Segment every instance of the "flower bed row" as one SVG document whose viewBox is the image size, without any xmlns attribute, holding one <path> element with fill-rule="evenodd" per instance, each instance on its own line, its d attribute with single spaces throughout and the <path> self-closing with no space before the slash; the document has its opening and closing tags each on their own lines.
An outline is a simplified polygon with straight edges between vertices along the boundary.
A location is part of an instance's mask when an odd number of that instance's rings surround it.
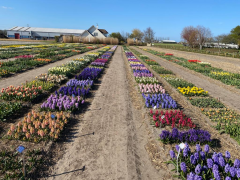
<svg viewBox="0 0 240 180">
<path fill-rule="evenodd" d="M 82 47 L 82 50 L 78 52 L 74 52 L 66 50 L 62 52 L 60 51 L 57 53 L 54 51 L 47 50 L 40 52 L 40 54 L 34 57 L 30 55 L 26 55 L 16 56 L 17 59 L 14 61 L 3 62 L 1 63 L 0 72 L 0 77 L 6 77 L 10 75 L 15 73 L 19 73 L 23 71 L 23 70 L 27 70 L 33 68 L 47 64 L 51 62 L 55 62 L 55 61 L 81 53 L 85 52 L 89 50 L 88 48 Z M 100 47 L 101 46 L 94 46 L 93 49 Z M 66 53 L 64 54 L 57 54 L 59 53 Z"/>
<path fill-rule="evenodd" d="M 238 73 L 233 73 L 224 71 L 223 69 L 212 67 L 210 63 L 204 62 L 202 62 L 198 60 L 188 60 L 184 58 L 180 58 L 175 56 L 167 56 L 163 54 L 165 53 L 161 53 L 157 51 L 149 49 L 142 49 L 150 53 L 158 56 L 167 60 L 175 63 L 182 66 L 200 73 L 211 78 L 218 80 L 227 85 L 230 85 L 240 88 L 240 74 Z"/>
<path fill-rule="evenodd" d="M 164 127 L 168 125 L 172 125 L 172 132 L 165 130 L 160 134 L 160 139 L 163 143 L 168 144 L 186 142 L 184 146 L 180 150 L 180 146 L 176 145 L 176 150 L 175 152 L 171 150 L 170 153 L 171 160 L 166 163 L 171 163 L 176 167 L 173 169 L 179 173 L 178 177 L 185 180 L 186 179 L 190 180 L 201 179 L 207 180 L 212 179 L 229 179 L 240 179 L 240 160 L 236 159 L 234 161 L 230 160 L 230 154 L 227 150 L 224 157 L 221 153 L 214 152 L 211 156 L 209 145 L 206 145 L 203 152 L 199 144 L 212 144 L 211 135 L 208 131 L 191 129 L 187 131 L 180 132 L 179 129 L 180 125 L 177 124 L 178 120 L 174 114 L 177 115 L 181 112 L 167 112 L 167 114 L 162 111 L 159 113 L 158 111 L 154 112 L 151 109 L 150 114 L 157 125 Z M 172 72 L 167 75 L 160 75 L 175 88 L 180 90 L 179 92 L 183 94 L 182 92 L 188 91 L 188 96 L 191 96 L 187 99 L 194 105 L 200 107 L 203 113 L 208 116 L 213 120 L 219 122 L 216 128 L 223 130 L 221 127 L 225 123 L 225 131 L 231 135 L 239 138 L 239 128 L 236 122 L 240 117 L 240 115 L 228 109 L 224 108 L 223 109 L 224 105 L 217 100 L 210 97 L 202 98 L 193 98 L 192 96 L 201 91 L 205 92 L 204 90 L 196 88 L 193 84 L 189 83 L 184 80 L 175 77 Z M 187 143 L 191 144 L 193 145 L 197 143 L 195 152 L 191 152 L 189 145 Z M 175 153 L 177 153 L 181 152 L 177 160 Z M 184 119 L 183 116 L 178 116 L 182 119 Z M 183 86 L 188 85 L 187 89 Z M 215 109 L 208 109 L 212 107 Z M 170 118 L 173 116 L 175 118 Z M 192 89 L 192 93 L 190 93 Z"/>
<path fill-rule="evenodd" d="M 12 124 L 5 137 L 9 139 L 15 140 L 28 141 L 32 142 L 37 143 L 41 141 L 48 141 L 50 140 L 55 141 L 59 138 L 67 123 L 71 120 L 70 113 L 74 110 L 78 110 L 84 102 L 84 98 L 87 98 L 81 93 L 85 92 L 87 95 L 87 93 L 95 81 L 87 79 L 82 80 L 72 79 L 66 83 L 66 86 L 63 86 L 55 92 L 55 95 L 51 94 L 47 100 L 41 106 L 40 110 L 33 110 L 27 114 L 27 116 L 22 120 L 14 124 Z M 12 167 L 12 168 L 7 167 L 8 162 L 13 162 L 12 157 L 9 158 L 4 156 L 2 159 L 0 154 L 0 159 L 5 162 L 7 162 L 7 164 L 1 166 L 0 177 L 4 176 L 10 178 L 19 178 L 23 177 L 23 173 L 21 171 L 23 164 L 19 163 L 17 168 Z M 107 53 L 112 55 L 116 48 L 116 46 L 109 50 L 109 47 L 98 53 L 98 56 L 86 55 L 85 59 L 87 61 L 81 60 L 76 62 L 82 62 L 82 68 L 93 60 L 89 57 L 95 58 L 105 56 L 104 51 Z M 26 163 L 26 168 L 30 166 L 35 168 L 38 166 L 40 166 L 39 159 L 33 152 L 31 156 L 34 160 L 35 164 L 31 165 L 30 161 Z M 45 77 L 40 80 L 43 82 L 51 81 L 53 80 Z M 78 88 L 81 90 L 80 97 L 77 93 L 76 97 L 74 94 L 79 92 Z M 58 76 L 53 74 L 54 77 L 59 78 L 59 76 L 65 76 L 62 74 Z M 29 173 L 31 169 L 27 168 L 26 169 Z M 112 57 L 109 55 L 108 60 Z M 59 109 L 62 104 L 63 108 Z M 59 106 L 57 109 L 56 106 Z M 52 107 L 55 106 L 55 108 Z"/>
</svg>

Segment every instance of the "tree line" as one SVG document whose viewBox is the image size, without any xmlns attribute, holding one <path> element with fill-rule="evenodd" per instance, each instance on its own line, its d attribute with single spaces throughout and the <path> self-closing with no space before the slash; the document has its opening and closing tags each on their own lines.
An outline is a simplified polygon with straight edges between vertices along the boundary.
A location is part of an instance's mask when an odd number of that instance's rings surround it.
<svg viewBox="0 0 240 180">
<path fill-rule="evenodd" d="M 237 27 L 233 28 L 229 34 L 223 34 L 213 37 L 210 29 L 200 25 L 196 27 L 190 26 L 184 27 L 181 33 L 181 37 L 185 43 L 189 46 L 193 48 L 196 47 L 200 47 L 201 50 L 203 46 L 203 45 L 208 42 L 210 43 L 214 42 L 228 44 L 236 44 L 240 45 L 240 26 L 235 26 Z"/>
<path fill-rule="evenodd" d="M 119 32 L 114 32 L 109 35 L 111 37 L 118 38 L 118 39 L 121 44 L 126 43 L 128 38 L 134 39 L 138 41 L 148 43 L 152 43 L 156 41 L 155 33 L 151 27 L 149 27 L 142 31 L 138 28 L 134 28 L 131 32 L 131 33 L 126 32 L 122 31 L 121 33 Z"/>
</svg>

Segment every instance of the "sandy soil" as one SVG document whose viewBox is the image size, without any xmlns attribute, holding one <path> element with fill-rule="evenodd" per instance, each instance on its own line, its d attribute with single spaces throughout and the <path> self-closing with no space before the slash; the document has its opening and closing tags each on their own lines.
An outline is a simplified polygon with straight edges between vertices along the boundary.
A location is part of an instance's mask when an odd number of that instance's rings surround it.
<svg viewBox="0 0 240 180">
<path fill-rule="evenodd" d="M 148 154 L 144 147 L 147 141 L 147 133 L 144 126 L 140 126 L 139 121 L 141 115 L 137 109 L 135 109 L 131 102 L 128 87 L 128 81 L 126 77 L 126 69 L 121 51 L 121 47 L 118 47 L 113 58 L 109 68 L 104 76 L 101 84 L 90 107 L 91 110 L 84 114 L 83 123 L 79 128 L 75 135 L 76 137 L 73 142 L 69 143 L 66 148 L 66 152 L 62 159 L 53 167 L 50 179 L 89 179 L 87 180 L 94 179 L 102 180 L 111 179 L 159 179 L 165 172 L 157 171 L 151 164 L 151 162 L 148 158 Z M 85 171 L 78 170 L 85 167 Z"/>
<path fill-rule="evenodd" d="M 0 79 L 0 89 L 5 88 L 11 85 L 17 86 L 22 84 L 23 83 L 27 81 L 31 81 L 31 80 L 35 79 L 35 77 L 41 74 L 46 73 L 47 73 L 49 68 L 61 65 L 67 62 L 68 61 L 72 60 L 72 59 L 81 57 L 87 54 L 87 53 L 88 52 L 66 58 L 44 66 L 35 68 L 36 69 L 29 70 L 25 72 L 17 74 L 13 76 L 6 78 L 4 78 Z M 87 51 L 90 52 L 94 52 L 99 50 L 100 49 L 96 49 L 92 51 Z"/>
<path fill-rule="evenodd" d="M 213 81 L 199 73 L 194 72 L 174 63 L 170 62 L 159 57 L 153 55 L 147 52 L 134 47 L 132 48 L 135 49 L 143 54 L 148 55 L 151 59 L 155 60 L 162 66 L 172 71 L 179 76 L 190 82 L 194 84 L 198 87 L 200 87 L 209 92 L 210 95 L 215 98 L 220 98 L 220 99 L 223 103 L 231 108 L 236 110 L 240 113 L 240 108 L 239 104 L 240 98 L 238 91 L 234 92 L 232 90 L 226 89 L 222 82 L 221 84 L 215 80 L 213 80 Z"/>
<path fill-rule="evenodd" d="M 237 73 L 239 73 L 240 71 L 240 59 L 236 58 L 225 57 L 219 56 L 210 55 L 197 53 L 182 51 L 169 49 L 152 47 L 145 47 L 143 48 L 147 48 L 162 52 L 169 53 L 173 53 L 175 56 L 184 58 L 189 59 L 196 59 L 202 61 L 212 63 L 210 64 L 214 67 L 220 68 L 226 71 Z"/>
</svg>

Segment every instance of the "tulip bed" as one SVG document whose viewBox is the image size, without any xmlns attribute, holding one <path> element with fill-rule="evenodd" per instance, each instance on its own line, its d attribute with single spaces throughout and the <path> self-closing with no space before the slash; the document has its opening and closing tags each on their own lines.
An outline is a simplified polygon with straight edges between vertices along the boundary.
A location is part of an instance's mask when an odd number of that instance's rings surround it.
<svg viewBox="0 0 240 180">
<path fill-rule="evenodd" d="M 182 66 L 200 73 L 206 76 L 208 76 L 214 79 L 218 80 L 227 85 L 230 85 L 240 88 L 240 75 L 239 73 L 235 73 L 227 72 L 219 68 L 212 67 L 210 63 L 204 62 L 202 62 L 198 60 L 189 60 L 182 58 L 181 58 L 174 56 L 167 56 L 162 54 L 157 51 L 152 50 L 148 49 L 142 49 L 150 53 L 158 56 L 167 60 L 175 63 Z"/>
<path fill-rule="evenodd" d="M 85 100 L 86 96 L 94 82 L 93 80 L 86 79 L 82 80 L 72 79 L 65 84 L 67 85 L 62 87 L 53 94 L 50 95 L 46 102 L 44 102 L 39 110 L 37 109 L 33 110 L 26 115 L 22 120 L 14 124 L 12 124 L 4 137 L 10 140 L 18 140 L 31 142 L 36 143 L 43 141 L 54 141 L 58 140 L 67 123 L 71 121 L 71 116 L 70 112 L 75 111 L 80 109 Z M 65 63 L 71 66 L 80 66 L 75 68 L 80 72 L 89 63 L 98 57 L 110 59 L 117 46 L 110 49 L 109 47 L 105 48 L 99 52 L 98 51 L 98 56 L 92 55 L 86 55 L 83 59 L 87 60 L 74 61 L 75 63 Z M 41 75 L 38 78 L 42 80 L 35 80 L 31 82 L 27 82 L 28 85 L 35 84 L 44 83 L 40 85 L 48 83 L 59 85 L 59 79 L 64 81 L 67 77 L 63 75 L 57 75 L 47 73 L 49 74 Z M 19 162 L 18 167 L 9 168 L 2 164 L 1 163 L 0 177 L 17 177 L 22 178 L 23 174 L 21 173 L 22 163 L 23 162 Z M 4 117 L 11 115 L 15 115 L 18 110 L 16 105 L 11 102 L 10 102 L 8 106 L 5 101 L 0 107 L 6 109 L 7 106 L 9 107 L 16 106 L 16 111 L 13 113 L 13 109 L 7 113 L 3 114 L 0 114 L 4 121 L 8 119 Z M 37 157 L 38 156 L 33 153 L 31 157 L 35 159 L 30 162 L 26 162 L 26 169 L 29 173 L 32 169 L 27 167 L 36 167 L 39 161 Z M 5 153 L 2 150 L 0 153 L 0 160 L 4 160 L 6 162 L 13 162 L 14 155 L 10 158 L 6 157 L 1 158 L 1 153 Z M 75 97 L 75 90 L 79 93 L 78 89 L 81 89 L 80 96 L 76 95 Z M 65 94 L 64 88 L 68 88 L 66 95 Z M 19 103 L 19 107 L 22 107 L 21 103 Z M 72 89 L 72 91 L 69 95 L 70 89 Z M 11 86 L 12 90 L 15 87 Z M 17 87 L 20 89 L 22 87 Z M 5 151 L 8 153 L 10 151 Z"/>
<path fill-rule="evenodd" d="M 157 111 L 150 110 L 150 113 L 156 126 L 165 127 L 167 123 L 166 116 L 168 119 L 168 125 L 173 127 L 172 132 L 165 130 L 160 134 L 160 140 L 166 144 L 171 144 L 185 142 L 185 147 L 180 152 L 178 162 L 174 151 L 170 151 L 171 160 L 166 163 L 172 163 L 175 167 L 174 171 L 178 171 L 178 178 L 190 180 L 200 179 L 207 180 L 211 179 L 213 180 L 228 179 L 226 180 L 235 179 L 240 179 L 240 160 L 236 159 L 234 161 L 230 160 L 230 153 L 227 151 L 224 157 L 221 153 L 212 152 L 211 154 L 209 145 L 212 145 L 211 134 L 207 131 L 196 129 L 192 129 L 185 131 L 178 131 L 179 127 L 172 123 L 172 119 L 176 124 L 176 118 L 168 118 L 170 113 L 174 114 L 175 112 L 171 112 L 166 115 L 162 110 L 161 114 Z M 208 97 L 202 97 L 200 98 L 193 96 L 187 98 L 193 105 L 197 106 L 201 109 L 202 113 L 209 117 L 212 121 L 217 122 L 217 126 L 215 128 L 221 132 L 219 133 L 226 133 L 232 135 L 230 136 L 240 142 L 239 124 L 240 116 L 239 114 L 227 108 L 218 100 Z M 182 90 L 188 86 L 189 93 L 194 86 L 195 85 L 179 78 L 172 74 L 174 73 L 165 74 L 159 73 L 167 82 L 177 89 Z M 187 143 L 194 145 L 196 144 L 196 152 L 191 152 L 189 145 Z M 199 144 L 206 144 L 203 152 Z M 178 153 L 180 147 L 176 144 L 176 153 Z M 201 88 L 200 91 L 204 91 Z"/>
</svg>

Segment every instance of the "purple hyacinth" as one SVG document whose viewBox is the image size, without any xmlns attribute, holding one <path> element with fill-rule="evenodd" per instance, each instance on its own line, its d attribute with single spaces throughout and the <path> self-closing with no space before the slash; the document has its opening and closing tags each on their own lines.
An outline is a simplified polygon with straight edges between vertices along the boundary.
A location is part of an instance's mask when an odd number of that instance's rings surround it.
<svg viewBox="0 0 240 180">
<path fill-rule="evenodd" d="M 176 145 L 175 147 L 177 152 L 178 152 L 180 147 L 178 146 L 180 145 Z"/>
<path fill-rule="evenodd" d="M 187 175 L 187 180 L 194 180 L 195 174 L 192 172 L 191 171 L 189 175 Z"/>
<path fill-rule="evenodd" d="M 196 160 L 193 154 L 192 156 L 191 154 L 190 159 L 191 164 L 195 165 L 196 164 Z"/>
<path fill-rule="evenodd" d="M 207 159 L 207 164 L 208 168 L 212 168 L 213 167 L 213 163 L 212 159 Z"/>
<path fill-rule="evenodd" d="M 195 175 L 194 180 L 202 180 L 202 177 L 197 175 Z"/>
<path fill-rule="evenodd" d="M 202 173 L 201 172 L 201 170 L 202 168 L 200 164 L 198 164 L 195 169 L 195 173 L 198 174 Z"/>
<path fill-rule="evenodd" d="M 214 162 L 214 163 L 218 165 L 219 164 L 219 160 L 218 155 L 214 154 L 212 157 L 212 158 Z"/>
<path fill-rule="evenodd" d="M 187 169 L 185 162 L 182 162 L 180 165 L 181 169 L 185 174 Z"/>
<path fill-rule="evenodd" d="M 217 164 L 213 164 L 213 169 L 212 167 L 213 171 L 218 171 L 218 167 L 219 168 Z"/>
<path fill-rule="evenodd" d="M 208 153 L 210 148 L 209 149 L 209 145 L 206 144 L 204 148 L 204 150 L 207 154 Z"/>
<path fill-rule="evenodd" d="M 231 157 L 230 153 L 227 151 L 225 153 L 225 157 L 228 159 L 232 158 Z"/>
<path fill-rule="evenodd" d="M 234 167 L 231 167 L 230 170 L 230 174 L 233 178 L 236 174 L 236 171 Z"/>
<path fill-rule="evenodd" d="M 183 152 L 183 156 L 186 157 L 188 156 L 189 149 L 188 148 L 184 148 Z"/>
<path fill-rule="evenodd" d="M 199 155 L 197 151 L 195 154 L 194 152 L 194 156 L 197 161 L 199 160 Z"/>
<path fill-rule="evenodd" d="M 221 178 L 218 170 L 213 170 L 213 172 L 215 180 L 221 180 Z"/>
<path fill-rule="evenodd" d="M 236 170 L 237 178 L 240 178 L 240 168 Z"/>
<path fill-rule="evenodd" d="M 224 169 L 226 174 L 227 173 L 230 171 L 230 165 L 228 164 L 226 164 Z"/>
<path fill-rule="evenodd" d="M 224 179 L 226 180 L 230 180 L 232 179 L 228 176 Z"/>
<path fill-rule="evenodd" d="M 219 158 L 219 163 L 221 167 L 224 167 L 225 165 L 225 161 L 223 157 L 221 155 Z"/>
<path fill-rule="evenodd" d="M 240 160 L 239 159 L 235 159 L 234 163 L 234 167 L 237 168 L 239 168 L 240 166 Z"/>
<path fill-rule="evenodd" d="M 201 148 L 199 144 L 196 144 L 196 150 L 197 152 L 201 151 Z"/>
<path fill-rule="evenodd" d="M 172 159 L 176 158 L 175 154 L 173 150 L 170 150 L 170 155 Z"/>
<path fill-rule="evenodd" d="M 202 160 L 206 159 L 205 158 L 205 154 L 202 150 L 200 153 L 200 155 Z"/>
</svg>

